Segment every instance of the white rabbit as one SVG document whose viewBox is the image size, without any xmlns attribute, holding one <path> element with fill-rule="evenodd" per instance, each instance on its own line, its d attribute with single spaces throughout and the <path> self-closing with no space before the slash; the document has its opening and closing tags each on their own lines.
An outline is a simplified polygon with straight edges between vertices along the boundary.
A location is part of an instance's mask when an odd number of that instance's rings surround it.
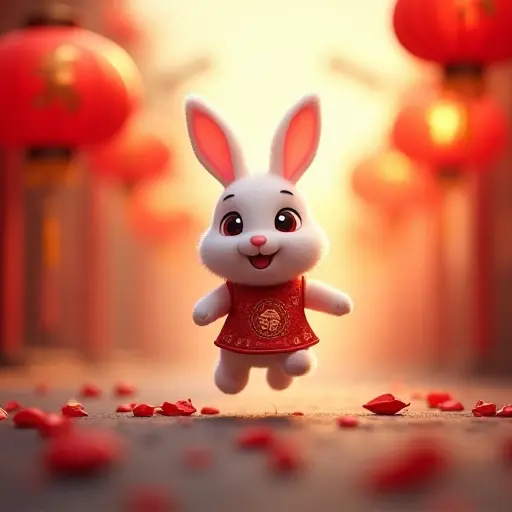
<svg viewBox="0 0 512 512">
<path fill-rule="evenodd" d="M 186 101 L 186 119 L 190 140 L 197 159 L 225 188 L 215 208 L 212 224 L 201 240 L 199 250 L 203 265 L 226 282 L 198 301 L 193 312 L 193 321 L 201 327 L 227 315 L 224 326 L 215 343 L 221 350 L 214 377 L 216 386 L 225 394 L 237 394 L 247 386 L 251 367 L 267 368 L 267 382 L 275 390 L 285 390 L 295 377 L 304 375 L 316 366 L 316 360 L 310 348 L 319 341 L 306 320 L 304 308 L 339 316 L 352 312 L 352 301 L 347 295 L 322 283 L 304 279 L 303 275 L 317 265 L 327 247 L 326 236 L 312 218 L 306 202 L 294 185 L 312 163 L 318 147 L 321 126 L 319 100 L 314 94 L 302 98 L 285 116 L 273 138 L 269 172 L 250 176 L 247 172 L 242 153 L 231 131 L 222 119 L 197 97 L 189 97 Z"/>
</svg>

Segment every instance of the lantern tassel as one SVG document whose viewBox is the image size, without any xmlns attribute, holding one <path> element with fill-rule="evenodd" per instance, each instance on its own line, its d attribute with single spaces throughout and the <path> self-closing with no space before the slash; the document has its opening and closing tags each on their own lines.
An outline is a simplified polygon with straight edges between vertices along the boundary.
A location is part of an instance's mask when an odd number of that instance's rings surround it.
<svg viewBox="0 0 512 512">
<path fill-rule="evenodd" d="M 60 262 L 60 225 L 53 199 L 47 198 L 44 204 L 44 213 L 42 231 L 43 257 L 42 266 L 41 301 L 40 305 L 41 309 L 40 314 L 41 326 L 44 331 L 53 331 L 57 325 L 59 316 L 58 305 L 57 274 Z"/>
</svg>

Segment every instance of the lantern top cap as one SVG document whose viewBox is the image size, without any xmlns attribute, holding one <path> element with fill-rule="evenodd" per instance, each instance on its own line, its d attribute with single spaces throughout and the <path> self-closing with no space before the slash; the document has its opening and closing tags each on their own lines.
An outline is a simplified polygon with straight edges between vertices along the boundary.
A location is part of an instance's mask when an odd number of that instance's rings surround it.
<svg viewBox="0 0 512 512">
<path fill-rule="evenodd" d="M 59 26 L 71 27 L 78 26 L 77 17 L 75 12 L 69 5 L 56 1 L 51 0 L 46 2 L 42 8 L 28 17 L 24 24 L 25 27 Z"/>
</svg>

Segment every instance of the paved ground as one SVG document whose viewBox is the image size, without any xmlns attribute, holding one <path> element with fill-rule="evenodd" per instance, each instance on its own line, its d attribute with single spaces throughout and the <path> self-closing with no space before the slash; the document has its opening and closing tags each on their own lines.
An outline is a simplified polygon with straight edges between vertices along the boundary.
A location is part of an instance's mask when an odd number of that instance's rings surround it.
<svg viewBox="0 0 512 512">
<path fill-rule="evenodd" d="M 0 405 L 9 400 L 19 400 L 23 405 L 56 411 L 71 398 L 78 398 L 92 416 L 78 422 L 82 428 L 106 427 L 118 433 L 127 442 L 126 461 L 105 474 L 88 480 L 57 480 L 44 477 L 40 470 L 40 453 L 44 443 L 34 431 L 21 431 L 13 428 L 10 420 L 0 423 L 0 512 L 121 512 L 129 510 L 125 504 L 134 487 L 147 484 L 163 486 L 179 500 L 181 512 L 206 512 L 332 512 L 386 511 L 503 512 L 512 510 L 512 469 L 503 464 L 501 449 L 503 439 L 512 438 L 512 419 L 473 417 L 470 411 L 476 400 L 497 401 L 499 405 L 512 402 L 512 387 L 466 387 L 462 390 L 449 386 L 470 412 L 440 413 L 426 408 L 423 400 L 415 400 L 402 416 L 376 417 L 361 408 L 361 404 L 390 389 L 384 384 L 312 386 L 304 383 L 285 393 L 258 392 L 257 385 L 238 397 L 224 397 L 210 388 L 181 379 L 175 385 L 168 381 L 144 382 L 135 401 L 154 403 L 191 398 L 198 408 L 205 404 L 219 407 L 221 416 L 194 418 L 191 428 L 185 428 L 179 420 L 167 417 L 137 418 L 112 412 L 120 401 L 109 395 L 99 399 L 79 399 L 76 391 L 79 386 L 56 390 L 41 398 L 29 390 L 0 391 Z M 439 480 L 415 492 L 405 489 L 394 495 L 371 495 L 362 483 L 369 469 L 396 459 L 409 438 L 434 437 L 444 442 L 454 463 Z M 303 461 L 303 470 L 286 477 L 270 472 L 265 454 L 240 452 L 233 442 L 246 425 L 268 424 L 293 446 Z M 201 471 L 188 469 L 183 466 L 183 454 L 189 447 L 204 447 L 212 451 L 213 465 Z M 356 429 L 338 429 L 335 419 L 342 414 L 357 415 L 362 422 Z M 437 509 L 436 503 L 449 497 L 461 498 L 470 507 Z M 412 386 L 396 394 L 409 400 Z M 112 383 L 99 381 L 105 391 L 111 389 Z M 293 411 L 302 411 L 306 416 L 290 417 Z"/>
</svg>

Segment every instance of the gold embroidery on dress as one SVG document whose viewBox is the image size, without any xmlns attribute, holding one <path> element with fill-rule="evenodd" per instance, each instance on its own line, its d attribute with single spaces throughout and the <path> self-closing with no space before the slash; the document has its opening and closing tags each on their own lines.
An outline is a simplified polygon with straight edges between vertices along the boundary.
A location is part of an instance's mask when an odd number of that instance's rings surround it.
<svg viewBox="0 0 512 512">
<path fill-rule="evenodd" d="M 272 299 L 265 299 L 255 305 L 251 317 L 251 329 L 259 336 L 265 338 L 274 338 L 283 334 L 288 327 L 289 319 L 285 304 L 280 301 Z"/>
<path fill-rule="evenodd" d="M 224 343 L 229 344 L 231 344 L 233 340 L 232 339 L 232 335 L 230 334 L 228 335 L 224 335 L 223 338 Z"/>
</svg>

